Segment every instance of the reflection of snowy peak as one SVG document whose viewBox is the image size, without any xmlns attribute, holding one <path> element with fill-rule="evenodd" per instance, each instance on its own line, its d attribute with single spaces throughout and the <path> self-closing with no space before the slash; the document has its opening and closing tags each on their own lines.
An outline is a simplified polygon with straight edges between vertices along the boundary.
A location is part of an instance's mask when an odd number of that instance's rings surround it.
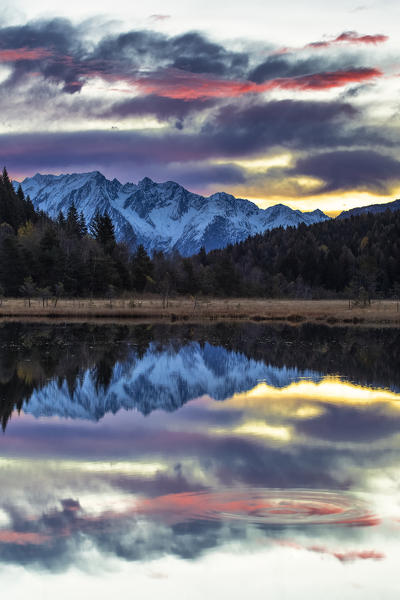
<svg viewBox="0 0 400 600">
<path fill-rule="evenodd" d="M 276 387 L 284 387 L 295 381 L 305 378 L 317 381 L 321 378 L 317 373 L 309 371 L 303 372 L 295 368 L 278 368 L 246 358 L 245 355 L 206 344 L 191 343 L 177 350 L 169 347 L 160 351 L 155 344 L 150 345 L 145 355 L 140 360 L 134 352 L 125 363 L 118 363 L 114 366 L 109 387 L 105 389 L 96 385 L 96 370 L 87 371 L 81 380 L 77 379 L 74 391 L 68 389 L 65 381 L 60 389 L 56 381 L 51 381 L 42 389 L 34 392 L 29 401 L 24 407 L 24 411 L 37 417 L 44 416 L 54 416 L 98 420 L 110 412 L 115 413 L 121 409 L 135 409 L 144 414 L 159 409 L 170 411 L 176 410 L 190 400 L 206 394 L 217 400 L 223 400 L 237 393 L 249 390 L 261 382 Z"/>
<path fill-rule="evenodd" d="M 207 251 L 243 240 L 250 236 L 276 227 L 296 226 L 300 223 L 312 224 L 329 218 L 319 210 L 303 213 L 280 204 L 263 210 L 248 200 L 240 199 L 225 193 L 217 193 L 207 198 L 190 192 L 175 182 L 156 183 L 146 177 L 137 184 L 128 183 L 123 185 L 116 179 L 110 181 L 97 172 L 56 176 L 38 174 L 31 178 L 26 178 L 21 184 L 25 194 L 30 196 L 36 208 L 45 211 L 55 218 L 61 210 L 65 214 L 73 202 L 89 223 L 97 210 L 108 211 L 114 222 L 118 239 L 123 240 L 133 246 L 142 243 L 148 251 L 161 250 L 166 251 L 177 250 L 183 255 L 195 254 L 203 245 Z"/>
</svg>

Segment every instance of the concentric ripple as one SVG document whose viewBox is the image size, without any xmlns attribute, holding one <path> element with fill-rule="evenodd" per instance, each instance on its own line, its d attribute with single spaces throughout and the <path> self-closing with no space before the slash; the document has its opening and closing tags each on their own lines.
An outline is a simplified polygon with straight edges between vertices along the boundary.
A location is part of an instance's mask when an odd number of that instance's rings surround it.
<svg viewBox="0 0 400 600">
<path fill-rule="evenodd" d="M 345 492 L 335 492 L 315 490 L 290 490 L 261 488 L 229 489 L 222 490 L 172 494 L 144 500 L 138 507 L 138 512 L 177 521 L 198 520 L 237 520 L 263 524 L 279 525 L 330 524 L 349 526 L 371 526 L 379 524 L 379 520 L 358 497 Z"/>
</svg>

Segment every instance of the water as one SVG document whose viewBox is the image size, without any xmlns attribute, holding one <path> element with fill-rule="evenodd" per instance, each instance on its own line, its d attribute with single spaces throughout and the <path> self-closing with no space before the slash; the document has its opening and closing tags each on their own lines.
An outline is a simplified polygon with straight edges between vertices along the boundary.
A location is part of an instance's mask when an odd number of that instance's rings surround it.
<svg viewBox="0 0 400 600">
<path fill-rule="evenodd" d="M 12 598 L 108 598 L 117 592 L 124 598 L 238 598 L 310 599 L 398 599 L 400 591 L 397 566 L 400 547 L 400 435 L 400 330 L 252 325 L 150 325 L 130 326 L 11 324 L 0 325 L 0 417 L 4 432 L 0 438 L 0 571 L 3 593 Z"/>
</svg>

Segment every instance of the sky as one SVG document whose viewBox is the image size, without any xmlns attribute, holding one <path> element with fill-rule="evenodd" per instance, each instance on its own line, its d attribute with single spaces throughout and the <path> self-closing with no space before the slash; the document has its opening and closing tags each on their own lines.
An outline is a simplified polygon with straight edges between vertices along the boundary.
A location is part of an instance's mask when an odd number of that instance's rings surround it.
<svg viewBox="0 0 400 600">
<path fill-rule="evenodd" d="M 123 0 L 89 2 L 42 0 L 1 0 L 0 33 L 0 163 L 6 166 L 12 178 L 19 180 L 37 173 L 66 173 L 99 170 L 110 178 L 135 182 L 147 176 L 156 181 L 174 180 L 191 190 L 206 195 L 222 190 L 254 201 L 263 208 L 280 202 L 301 210 L 321 209 L 332 215 L 355 206 L 391 201 L 400 196 L 400 94 L 399 30 L 400 4 L 397 0 L 337 0 L 329 6 L 319 0 L 257 0 L 222 2 L 218 0 L 169 0 L 128 3 Z"/>
</svg>

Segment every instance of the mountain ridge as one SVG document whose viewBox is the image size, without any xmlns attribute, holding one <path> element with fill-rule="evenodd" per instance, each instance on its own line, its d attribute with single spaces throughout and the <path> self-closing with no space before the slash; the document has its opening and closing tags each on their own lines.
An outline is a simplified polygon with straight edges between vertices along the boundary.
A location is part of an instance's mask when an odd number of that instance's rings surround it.
<svg viewBox="0 0 400 600">
<path fill-rule="evenodd" d="M 21 186 L 25 195 L 29 195 L 35 207 L 55 218 L 61 210 L 65 214 L 72 203 L 82 212 L 89 223 L 96 211 L 107 211 L 114 222 L 117 239 L 125 242 L 132 248 L 141 244 L 151 253 L 160 250 L 165 252 L 178 251 L 185 256 L 195 254 L 203 246 L 208 251 L 241 241 L 252 235 L 277 227 L 297 226 L 301 223 L 310 224 L 331 219 L 319 209 L 304 213 L 281 204 L 262 209 L 249 200 L 235 197 L 224 192 L 218 192 L 206 197 L 189 191 L 178 183 L 171 181 L 156 183 L 146 176 L 136 184 L 130 182 L 123 184 L 116 179 L 110 180 L 97 170 L 92 172 L 55 175 L 38 173 L 22 181 Z"/>
<path fill-rule="evenodd" d="M 400 199 L 395 200 L 387 203 L 381 204 L 373 204 L 365 206 L 352 208 L 346 211 L 342 211 L 336 218 L 338 219 L 349 218 L 352 216 L 357 216 L 368 213 L 378 214 L 389 210 L 393 211 L 400 210 Z"/>
</svg>

